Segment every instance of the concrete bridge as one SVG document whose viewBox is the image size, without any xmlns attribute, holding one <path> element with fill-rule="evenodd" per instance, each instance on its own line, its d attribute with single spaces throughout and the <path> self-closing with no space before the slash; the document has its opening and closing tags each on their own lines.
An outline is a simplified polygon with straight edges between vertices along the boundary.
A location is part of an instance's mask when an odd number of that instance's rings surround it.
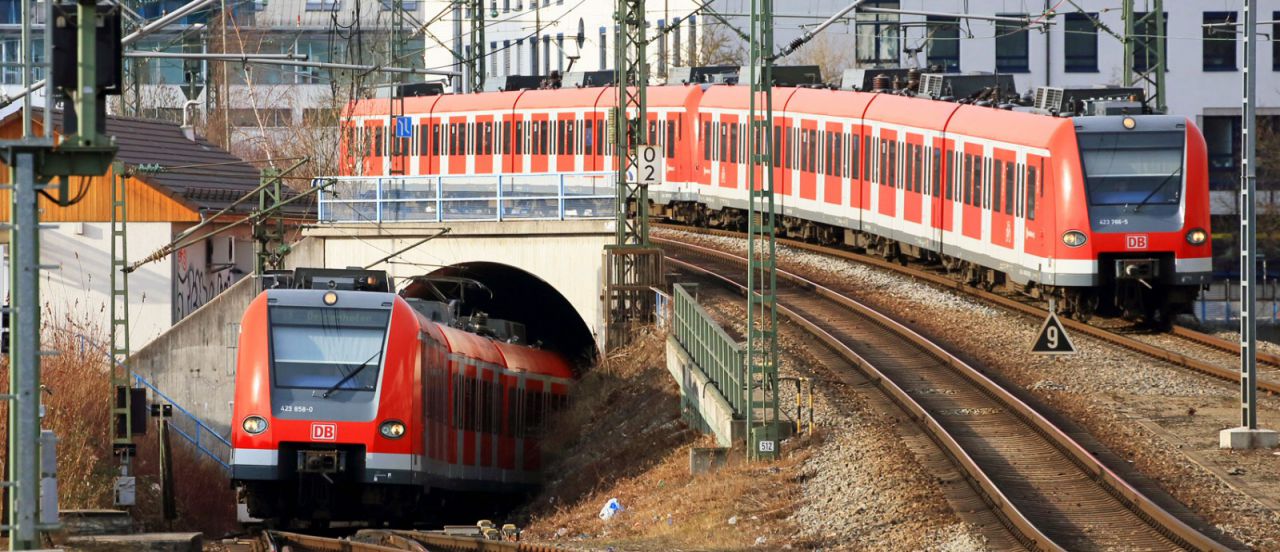
<svg viewBox="0 0 1280 552">
<path fill-rule="evenodd" d="M 527 324 L 530 340 L 575 355 L 604 347 L 603 285 L 604 246 L 614 241 L 612 175 L 603 172 L 580 175 L 526 175 L 518 177 L 430 177 L 339 179 L 336 193 L 320 200 L 320 224 L 308 230 L 286 258 L 286 267 L 371 267 L 389 272 L 397 281 L 423 275 L 461 276 L 482 282 L 492 293 L 466 296 L 492 317 L 522 321 Z M 236 350 L 241 315 L 258 290 L 257 280 L 245 278 L 144 346 L 131 359 L 133 370 L 215 431 L 226 433 L 231 416 Z"/>
</svg>

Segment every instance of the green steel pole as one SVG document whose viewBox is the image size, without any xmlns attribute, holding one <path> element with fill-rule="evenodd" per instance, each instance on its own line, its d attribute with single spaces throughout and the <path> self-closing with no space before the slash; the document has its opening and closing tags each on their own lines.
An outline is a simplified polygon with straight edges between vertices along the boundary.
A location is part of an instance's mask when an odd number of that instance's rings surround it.
<svg viewBox="0 0 1280 552">
<path fill-rule="evenodd" d="M 748 432 L 757 427 L 765 429 L 779 419 L 777 399 L 778 356 L 777 347 L 775 218 L 772 97 L 773 35 L 772 0 L 752 0 L 749 81 L 751 89 L 748 116 L 749 169 L 748 174 L 749 203 L 748 234 L 748 283 L 747 314 L 748 339 L 746 359 L 746 413 Z M 769 437 L 775 448 L 767 450 L 748 435 L 748 456 L 754 458 L 776 455 L 776 439 Z"/>
</svg>

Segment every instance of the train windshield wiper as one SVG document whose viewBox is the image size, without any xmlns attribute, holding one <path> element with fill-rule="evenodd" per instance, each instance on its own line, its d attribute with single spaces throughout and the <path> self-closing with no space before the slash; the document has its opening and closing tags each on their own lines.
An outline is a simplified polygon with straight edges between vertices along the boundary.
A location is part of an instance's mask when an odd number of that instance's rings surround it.
<svg viewBox="0 0 1280 552">
<path fill-rule="evenodd" d="M 1181 161 L 1179 167 L 1164 178 L 1157 187 L 1152 190 L 1146 197 L 1135 206 L 1132 212 L 1136 213 L 1139 209 L 1145 205 L 1175 176 L 1180 174 L 1183 169 Z"/>
<path fill-rule="evenodd" d="M 355 369 L 341 379 L 323 393 L 321 394 L 321 398 L 327 399 L 329 396 L 343 385 L 354 377 L 370 364 L 373 360 L 381 355 L 382 351 L 380 350 L 376 352 L 368 359 L 362 363 Z"/>
</svg>

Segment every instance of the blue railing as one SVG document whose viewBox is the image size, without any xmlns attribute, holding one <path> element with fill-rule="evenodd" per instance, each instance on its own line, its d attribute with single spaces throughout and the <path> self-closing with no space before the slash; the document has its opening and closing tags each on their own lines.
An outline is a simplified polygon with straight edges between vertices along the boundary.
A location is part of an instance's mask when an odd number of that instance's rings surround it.
<svg viewBox="0 0 1280 552">
<path fill-rule="evenodd" d="M 170 427 L 199 451 L 215 461 L 226 470 L 230 471 L 232 447 L 228 439 L 206 424 L 196 416 L 182 407 L 139 374 L 130 372 L 134 379 L 135 384 L 147 388 L 158 398 L 171 405 L 178 413 L 170 421 Z M 126 368 L 115 359 L 105 347 L 83 334 L 76 334 L 82 351 L 88 347 L 93 347 L 103 353 L 109 361 L 122 368 Z"/>
<path fill-rule="evenodd" d="M 592 172 L 503 175 L 471 175 L 384 177 L 326 177 L 313 180 L 313 186 L 332 181 L 327 190 L 320 193 L 318 213 L 319 220 L 330 222 L 364 222 L 368 223 L 533 220 L 607 219 L 615 217 L 615 172 Z"/>
</svg>

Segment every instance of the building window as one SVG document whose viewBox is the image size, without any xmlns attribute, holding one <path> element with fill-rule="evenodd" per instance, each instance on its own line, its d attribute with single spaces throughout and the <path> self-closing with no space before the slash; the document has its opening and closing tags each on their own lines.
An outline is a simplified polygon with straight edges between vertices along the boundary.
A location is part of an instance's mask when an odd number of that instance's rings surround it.
<svg viewBox="0 0 1280 552">
<path fill-rule="evenodd" d="M 510 0 L 503 0 L 503 13 L 508 13 L 511 9 Z"/>
<path fill-rule="evenodd" d="M 1240 175 L 1241 145 L 1241 119 L 1237 116 L 1206 116 L 1203 120 L 1203 129 L 1208 154 L 1210 189 L 1227 190 L 1238 186 Z"/>
<path fill-rule="evenodd" d="M 1236 59 L 1237 29 L 1235 23 L 1237 19 L 1237 12 L 1205 12 L 1203 18 L 1203 71 L 1233 71 L 1237 70 Z"/>
<path fill-rule="evenodd" d="M 861 64 L 875 66 L 896 66 L 900 61 L 900 33 L 899 18 L 898 14 L 874 13 L 859 12 L 855 17 L 858 30 L 855 49 L 857 61 Z M 899 2 L 895 0 L 873 0 L 864 2 L 863 6 L 890 9 L 899 9 Z"/>
<path fill-rule="evenodd" d="M 1024 25 L 1018 23 L 999 21 L 995 23 L 996 43 L 996 72 L 1007 73 L 1024 73 L 1029 72 L 1029 34 Z M 1017 18 L 1025 18 L 1026 14 L 997 14 L 1002 17 Z"/>
<path fill-rule="evenodd" d="M 657 47 L 658 63 L 658 75 L 665 78 L 667 74 L 667 39 L 665 31 L 666 27 L 665 20 L 658 20 L 657 24 L 658 28 L 658 43 Z"/>
<path fill-rule="evenodd" d="M 238 127 L 256 127 L 260 126 L 271 128 L 287 127 L 292 125 L 292 110 L 287 109 L 230 109 L 228 116 L 232 125 Z"/>
<path fill-rule="evenodd" d="M 682 65 L 681 48 L 681 42 L 679 28 L 681 22 L 680 18 L 673 18 L 672 26 L 676 28 L 672 30 L 672 44 L 671 49 L 673 56 L 672 64 L 677 67 Z"/>
<path fill-rule="evenodd" d="M 1272 21 L 1277 22 L 1272 24 L 1272 40 L 1270 41 L 1272 45 L 1273 67 L 1273 71 L 1280 71 L 1280 40 L 1275 40 L 1280 37 L 1280 11 L 1272 12 Z"/>
<path fill-rule="evenodd" d="M 511 44 L 509 40 L 503 40 L 502 59 L 502 66 L 503 75 L 512 75 L 510 65 L 510 53 Z"/>
<path fill-rule="evenodd" d="M 485 61 L 489 71 L 489 76 L 498 76 L 498 64 L 494 60 L 490 59 Z M 498 51 L 496 41 L 491 41 L 490 45 L 489 56 Z"/>
<path fill-rule="evenodd" d="M 1149 39 L 1158 36 L 1164 51 L 1168 54 L 1168 14 L 1164 13 L 1164 22 L 1163 29 L 1156 31 L 1156 14 L 1152 12 L 1134 12 L 1135 19 L 1134 30 L 1135 35 Z M 1153 69 L 1158 60 L 1157 51 L 1148 47 L 1150 43 L 1137 40 L 1133 52 L 1133 67 L 1135 72 L 1144 72 Z M 1166 61 L 1163 68 L 1166 72 L 1170 70 Z"/>
<path fill-rule="evenodd" d="M 608 66 L 607 61 L 607 28 L 603 26 L 599 28 L 599 70 L 607 70 Z"/>
<path fill-rule="evenodd" d="M 564 52 L 564 36 L 562 33 L 558 33 L 555 40 L 558 52 L 557 61 L 557 70 L 563 74 L 564 70 L 564 61 L 565 57 Z"/>
<path fill-rule="evenodd" d="M 0 24 L 21 24 L 21 6 L 22 2 L 19 0 L 0 0 Z"/>
<path fill-rule="evenodd" d="M 338 11 L 340 4 L 340 0 L 306 0 L 305 9 L 307 11 Z"/>
<path fill-rule="evenodd" d="M 1097 29 L 1093 22 L 1098 14 L 1068 13 L 1065 20 L 1064 37 L 1064 71 L 1069 72 L 1098 72 L 1097 61 Z"/>
<path fill-rule="evenodd" d="M 401 9 L 404 11 L 416 11 L 418 6 L 418 0 L 400 0 L 401 4 Z M 391 10 L 395 8 L 395 0 L 380 0 L 381 5 L 383 10 Z M 308 0 L 308 5 L 317 1 L 315 0 Z M 336 3 L 337 0 L 330 0 Z M 308 9 L 312 9 L 309 6 Z"/>
<path fill-rule="evenodd" d="M 960 31 L 958 18 L 932 16 L 927 16 L 927 23 L 928 42 L 927 47 L 927 66 L 936 67 L 945 72 L 960 72 Z"/>
<path fill-rule="evenodd" d="M 530 75 L 535 76 L 540 76 L 540 66 L 538 58 L 539 45 L 537 36 L 531 36 L 529 40 L 530 48 L 530 69 L 531 67 Z M 534 0 L 535 4 L 538 0 Z"/>
<path fill-rule="evenodd" d="M 550 64 L 551 36 L 549 35 L 543 35 L 542 40 L 542 71 L 541 75 L 549 75 L 551 68 Z"/>
<path fill-rule="evenodd" d="M 697 17 L 690 15 L 687 20 L 689 32 L 687 48 L 688 48 L 687 63 L 690 66 L 694 65 L 697 61 Z"/>
</svg>

